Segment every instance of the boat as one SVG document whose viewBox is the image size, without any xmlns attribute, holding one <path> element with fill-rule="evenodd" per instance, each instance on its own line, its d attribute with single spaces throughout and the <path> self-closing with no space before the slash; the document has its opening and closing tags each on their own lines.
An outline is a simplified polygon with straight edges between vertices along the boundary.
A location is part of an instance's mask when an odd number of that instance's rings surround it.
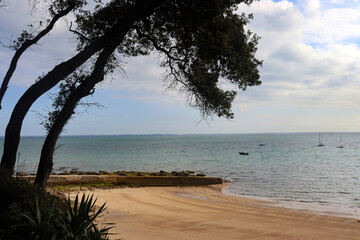
<svg viewBox="0 0 360 240">
<path fill-rule="evenodd" d="M 344 148 L 344 147 L 341 143 L 341 137 L 340 135 L 339 145 L 335 147 L 338 148 Z"/>
<path fill-rule="evenodd" d="M 240 155 L 249 155 L 249 153 L 245 152 L 239 152 Z"/>
<path fill-rule="evenodd" d="M 257 146 L 265 146 L 265 144 L 260 144 Z"/>
<path fill-rule="evenodd" d="M 319 134 L 319 140 L 317 145 L 315 146 L 320 147 L 326 146 L 322 143 L 321 144 L 320 137 L 320 131 Z"/>
</svg>

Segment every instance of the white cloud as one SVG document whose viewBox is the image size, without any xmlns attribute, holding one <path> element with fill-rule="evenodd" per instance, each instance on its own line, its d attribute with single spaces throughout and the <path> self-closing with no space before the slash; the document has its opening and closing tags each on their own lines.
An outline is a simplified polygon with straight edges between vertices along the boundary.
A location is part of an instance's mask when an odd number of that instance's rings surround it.
<svg viewBox="0 0 360 240">
<path fill-rule="evenodd" d="M 318 0 L 306 0 L 305 7 L 305 13 L 310 17 L 316 17 L 320 14 L 321 6 L 320 1 Z"/>
<path fill-rule="evenodd" d="M 34 83 L 37 77 L 49 71 L 55 66 L 61 62 L 66 60 L 74 54 L 75 44 L 73 34 L 68 31 L 68 27 L 65 21 L 61 18 L 55 25 L 54 29 L 40 40 L 37 45 L 33 46 L 24 53 L 20 59 L 12 80 L 11 79 L 10 85 L 22 86 L 29 86 Z M 31 30 L 27 25 L 30 24 L 37 26 L 39 20 L 44 20 L 47 14 L 47 13 L 40 8 L 34 14 L 30 14 L 31 9 L 27 2 L 22 0 L 15 0 L 11 2 L 10 6 L 0 10 L 0 22 L 4 24 L 0 24 L 0 41 L 5 45 L 10 45 L 12 40 L 16 39 L 23 30 Z M 0 76 L 4 76 L 11 59 L 15 52 L 15 51 L 2 47 L 0 49 L 0 55 L 5 57 L 0 59 Z"/>
<path fill-rule="evenodd" d="M 133 91 L 158 92 L 164 91 L 164 85 L 162 81 L 164 69 L 159 67 L 159 60 L 154 56 L 142 56 L 139 57 L 123 59 L 124 62 L 122 66 L 122 70 L 118 70 L 116 73 L 111 76 L 108 76 L 106 81 L 102 85 L 103 88 Z"/>
<path fill-rule="evenodd" d="M 318 1 L 308 0 L 306 6 L 308 6 L 310 10 L 305 6 L 305 11 L 307 19 L 305 27 L 304 38 L 305 42 L 309 44 L 329 44 L 340 43 L 344 41 L 352 41 L 360 38 L 360 8 L 359 1 L 324 1 L 322 5 L 318 4 L 313 4 Z M 314 7 L 309 6 L 318 5 Z"/>
<path fill-rule="evenodd" d="M 249 89 L 247 94 L 241 94 L 237 104 L 248 105 L 254 104 L 258 106 L 262 104 L 269 105 L 291 105 L 295 107 L 358 107 L 360 88 L 360 66 L 359 62 L 360 56 L 360 49 L 357 44 L 349 42 L 356 34 L 349 34 L 350 30 L 335 37 L 337 29 L 347 29 L 347 25 L 351 23 L 353 29 L 360 27 L 358 20 L 354 13 L 348 9 L 339 9 L 323 10 L 319 1 L 307 1 L 305 13 L 301 12 L 299 7 L 287 1 L 275 2 L 268 0 L 253 3 L 250 9 L 240 8 L 254 13 L 254 19 L 248 28 L 252 29 L 262 37 L 259 44 L 258 56 L 264 60 L 264 66 L 261 70 L 263 84 L 259 87 Z M 313 31 L 309 33 L 309 24 L 314 23 L 314 18 L 320 18 L 321 31 Z M 346 20 L 338 21 L 335 30 L 329 31 L 336 20 L 344 16 Z M 309 43 L 319 43 L 315 45 Z"/>
</svg>

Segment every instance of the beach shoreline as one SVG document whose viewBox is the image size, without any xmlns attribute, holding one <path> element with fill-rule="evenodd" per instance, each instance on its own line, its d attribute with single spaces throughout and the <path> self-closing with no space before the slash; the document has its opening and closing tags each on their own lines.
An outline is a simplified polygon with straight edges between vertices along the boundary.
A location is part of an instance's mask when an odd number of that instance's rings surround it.
<svg viewBox="0 0 360 240">
<path fill-rule="evenodd" d="M 114 223 L 114 227 L 111 231 L 110 239 L 224 239 L 319 239 L 359 239 L 360 233 L 360 222 L 355 219 L 323 215 L 308 211 L 282 208 L 273 203 L 260 200 L 222 194 L 222 189 L 226 184 L 222 185 L 170 187 L 152 187 L 130 188 L 100 189 L 73 192 L 69 193 L 72 198 L 78 193 L 94 194 L 98 199 L 97 205 L 107 202 L 107 208 L 106 212 L 99 222 Z"/>
<path fill-rule="evenodd" d="M 299 201 L 293 200 L 279 200 L 275 198 L 246 195 L 245 195 L 231 191 L 230 188 L 232 183 L 228 182 L 222 189 L 222 194 L 255 200 L 258 200 L 264 202 L 264 205 L 288 209 L 306 211 L 311 212 L 316 214 L 332 216 L 339 217 L 350 218 L 360 220 L 360 208 L 351 208 L 344 206 L 335 206 L 324 203 L 308 202 Z"/>
</svg>

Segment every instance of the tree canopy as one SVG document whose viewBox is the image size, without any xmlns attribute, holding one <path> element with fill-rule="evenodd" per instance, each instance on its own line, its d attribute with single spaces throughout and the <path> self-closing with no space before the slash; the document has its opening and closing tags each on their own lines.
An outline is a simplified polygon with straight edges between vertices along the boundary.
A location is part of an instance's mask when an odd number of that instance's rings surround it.
<svg viewBox="0 0 360 240">
<path fill-rule="evenodd" d="M 153 51 L 159 52 L 163 58 L 161 65 L 167 72 L 166 79 L 169 85 L 187 93 L 190 105 L 199 109 L 203 116 L 215 115 L 232 118 L 231 104 L 236 94 L 236 91 L 225 91 L 218 86 L 219 79 L 224 79 L 244 90 L 249 86 L 260 85 L 259 74 L 257 69 L 261 62 L 255 58 L 256 48 L 258 37 L 249 31 L 245 31 L 244 27 L 252 16 L 238 15 L 234 12 L 238 4 L 243 3 L 249 4 L 253 1 L 194 1 L 188 0 L 186 1 L 161 1 L 150 16 L 135 22 L 117 49 L 118 53 L 122 56 L 129 57 L 148 54 Z M 111 27 L 118 21 L 117 17 L 127 11 L 129 1 L 113 1 L 91 14 L 87 11 L 77 18 L 78 30 L 81 34 L 79 44 L 80 49 L 103 35 L 105 30 L 104 26 Z"/>
</svg>

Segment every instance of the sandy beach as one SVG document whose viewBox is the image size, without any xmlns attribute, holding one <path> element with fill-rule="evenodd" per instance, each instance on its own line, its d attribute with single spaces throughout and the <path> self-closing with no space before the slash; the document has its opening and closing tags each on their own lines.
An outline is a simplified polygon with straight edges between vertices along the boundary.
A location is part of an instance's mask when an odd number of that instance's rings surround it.
<svg viewBox="0 0 360 240">
<path fill-rule="evenodd" d="M 295 239 L 302 240 L 310 239 L 325 240 L 339 239 L 343 240 L 352 239 L 360 240 L 360 222 L 356 219 L 320 215 L 305 211 L 287 209 L 266 205 L 260 201 L 221 194 L 221 185 L 204 187 L 156 187 L 111 189 L 103 190 L 99 189 L 84 191 L 93 194 L 98 198 L 97 205 L 107 202 L 107 209 L 100 222 L 115 223 L 114 227 L 111 231 L 111 239 L 137 240 L 144 239 L 180 239 L 247 239 L 266 239 L 289 240 Z M 82 191 L 69 193 L 72 197 Z"/>
</svg>

